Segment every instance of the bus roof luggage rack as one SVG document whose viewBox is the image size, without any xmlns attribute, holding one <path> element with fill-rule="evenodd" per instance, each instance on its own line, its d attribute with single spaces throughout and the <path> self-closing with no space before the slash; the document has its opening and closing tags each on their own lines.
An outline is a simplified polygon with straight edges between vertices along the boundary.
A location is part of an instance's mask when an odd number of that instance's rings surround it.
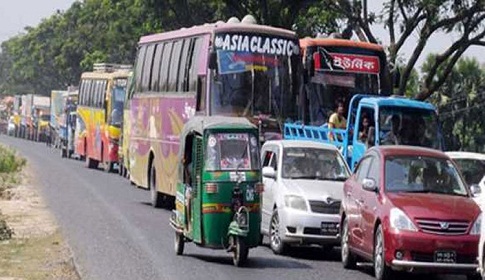
<svg viewBox="0 0 485 280">
<path fill-rule="evenodd" d="M 106 72 L 110 73 L 119 70 L 128 70 L 126 71 L 132 70 L 132 65 L 122 64 L 102 63 L 95 63 L 93 66 L 93 70 L 96 72 Z"/>
</svg>

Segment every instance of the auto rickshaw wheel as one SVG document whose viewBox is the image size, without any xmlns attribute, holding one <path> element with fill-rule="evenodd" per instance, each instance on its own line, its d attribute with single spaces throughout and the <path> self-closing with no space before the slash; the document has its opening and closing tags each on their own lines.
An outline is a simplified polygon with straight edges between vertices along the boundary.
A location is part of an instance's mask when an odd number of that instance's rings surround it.
<svg viewBox="0 0 485 280">
<path fill-rule="evenodd" d="M 235 266 L 239 267 L 245 265 L 247 261 L 249 250 L 249 249 L 243 237 L 232 237 L 235 244 L 233 252 L 233 262 Z"/>
<path fill-rule="evenodd" d="M 185 243 L 183 234 L 178 232 L 175 232 L 174 247 L 176 255 L 182 255 L 184 250 L 184 245 Z"/>
</svg>

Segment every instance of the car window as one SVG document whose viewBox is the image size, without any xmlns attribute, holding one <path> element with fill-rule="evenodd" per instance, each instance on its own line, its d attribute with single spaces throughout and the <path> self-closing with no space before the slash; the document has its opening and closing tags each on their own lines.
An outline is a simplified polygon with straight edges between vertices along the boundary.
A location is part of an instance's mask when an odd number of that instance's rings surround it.
<svg viewBox="0 0 485 280">
<path fill-rule="evenodd" d="M 372 161 L 370 165 L 369 170 L 367 177 L 368 178 L 373 179 L 376 183 L 378 185 L 380 181 L 380 163 L 379 159 L 375 156 L 373 156 L 372 159 Z"/>
<path fill-rule="evenodd" d="M 441 158 L 414 156 L 392 156 L 385 159 L 385 187 L 387 192 L 427 193 L 435 193 L 451 195 L 469 196 L 464 183 L 459 175 L 457 170 L 451 161 Z"/>
<path fill-rule="evenodd" d="M 278 170 L 278 157 L 277 153 L 273 153 L 273 155 L 271 159 L 270 166 L 274 168 L 275 171 Z"/>
<path fill-rule="evenodd" d="M 366 178 L 367 175 L 369 170 L 372 159 L 372 157 L 366 157 L 362 159 L 362 160 L 359 164 L 356 171 L 356 178 L 357 182 L 362 183 L 364 178 Z"/>
<path fill-rule="evenodd" d="M 275 171 L 277 170 L 277 166 L 278 158 L 277 153 L 276 153 L 272 151 L 266 151 L 263 158 L 263 167 L 273 167 Z"/>
<path fill-rule="evenodd" d="M 288 179 L 305 179 L 320 180 L 341 181 L 345 181 L 350 175 L 348 168 L 342 156 L 337 150 L 308 147 L 289 147 L 284 150 L 282 157 L 282 177 Z"/>
<path fill-rule="evenodd" d="M 457 164 L 460 169 L 465 181 L 466 181 L 467 185 L 479 184 L 482 179 L 485 175 L 485 160 L 471 159 L 454 159 L 455 163 Z"/>
</svg>

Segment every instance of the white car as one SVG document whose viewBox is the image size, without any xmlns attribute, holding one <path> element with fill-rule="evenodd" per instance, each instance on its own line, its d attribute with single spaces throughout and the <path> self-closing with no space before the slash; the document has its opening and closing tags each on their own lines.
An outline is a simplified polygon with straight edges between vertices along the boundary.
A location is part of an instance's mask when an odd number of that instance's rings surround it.
<svg viewBox="0 0 485 280">
<path fill-rule="evenodd" d="M 485 192 L 485 154 L 466 152 L 446 152 L 446 154 L 451 157 L 459 167 L 464 179 L 468 186 L 478 185 L 482 192 L 475 200 L 479 204 L 483 211 L 485 204 L 483 192 Z"/>
<path fill-rule="evenodd" d="M 340 203 L 343 197 L 343 183 L 350 175 L 350 169 L 339 151 L 334 146 L 316 142 L 301 140 L 277 140 L 265 142 L 261 150 L 263 181 L 265 188 L 262 201 L 262 216 L 261 231 L 262 235 L 269 236 L 271 248 L 275 254 L 281 254 L 290 245 L 306 245 L 317 244 L 329 248 L 339 244 Z"/>
</svg>

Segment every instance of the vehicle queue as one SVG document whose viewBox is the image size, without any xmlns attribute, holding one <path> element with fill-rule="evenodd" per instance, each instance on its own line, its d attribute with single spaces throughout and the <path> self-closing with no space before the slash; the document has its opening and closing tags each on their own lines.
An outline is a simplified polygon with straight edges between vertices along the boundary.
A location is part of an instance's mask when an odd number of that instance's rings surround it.
<svg viewBox="0 0 485 280">
<path fill-rule="evenodd" d="M 62 156 L 73 155 L 85 161 L 88 168 L 98 168 L 100 163 L 105 171 L 110 172 L 116 168 L 136 186 L 150 191 L 151 205 L 173 209 L 173 215 L 167 223 L 174 229 L 175 254 L 183 254 L 185 242 L 192 242 L 202 247 L 228 250 L 236 266 L 244 265 L 250 249 L 261 244 L 264 235 L 269 237 L 270 247 L 275 254 L 282 254 L 291 246 L 318 245 L 327 250 L 340 245 L 343 268 L 354 268 L 357 262 L 371 262 L 377 279 L 392 279 L 393 271 L 422 271 L 465 274 L 470 279 L 481 279 L 483 250 L 481 212 L 473 198 L 479 195 L 480 187 L 467 185 L 454 161 L 445 152 L 435 109 L 431 104 L 393 96 L 383 49 L 378 45 L 335 38 L 300 39 L 291 31 L 257 24 L 250 15 L 241 20 L 234 18 L 227 21 L 141 37 L 134 67 L 107 64 L 81 76 L 76 118 L 68 122 L 75 138 L 63 144 Z M 338 100 L 341 104 L 342 114 L 331 114 Z"/>
</svg>

